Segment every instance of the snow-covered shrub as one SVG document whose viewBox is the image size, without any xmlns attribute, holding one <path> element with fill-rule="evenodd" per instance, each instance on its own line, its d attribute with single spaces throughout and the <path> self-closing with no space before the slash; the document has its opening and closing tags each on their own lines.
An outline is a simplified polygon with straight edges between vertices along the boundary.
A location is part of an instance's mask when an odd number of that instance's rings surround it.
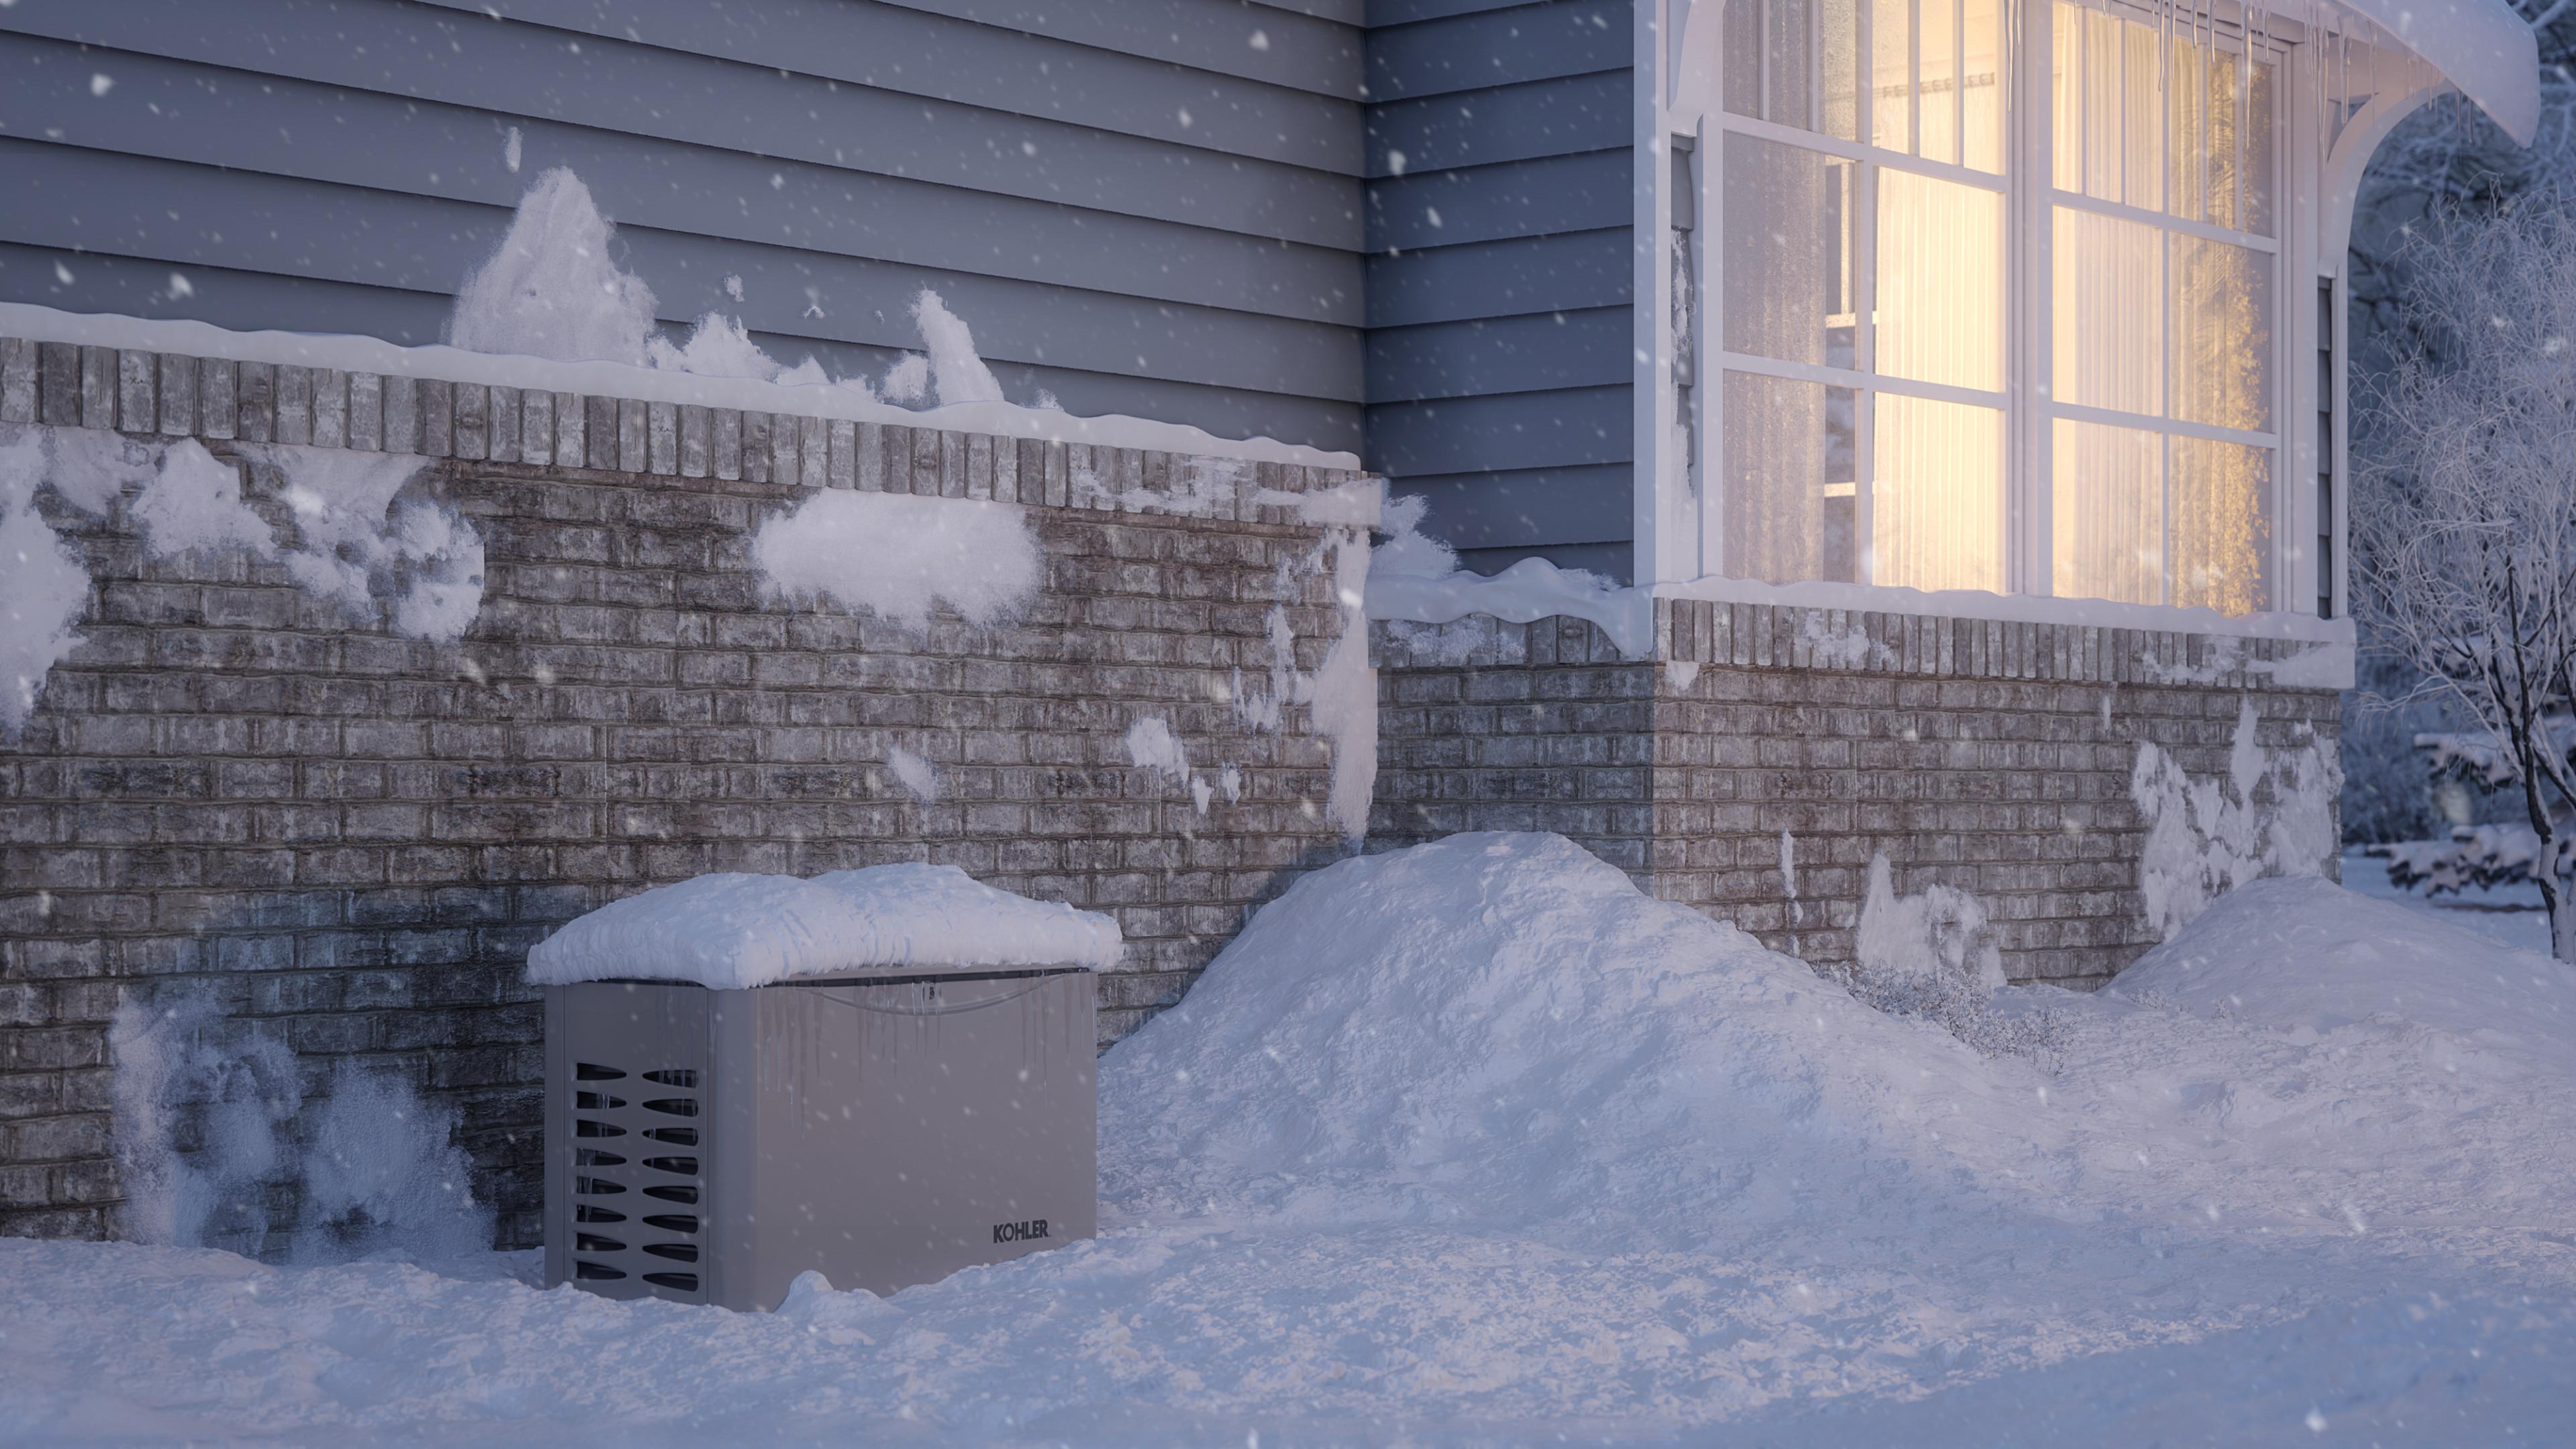
<svg viewBox="0 0 2576 1449">
<path fill-rule="evenodd" d="M 2528 851 L 2561 959 L 2576 959 L 2576 912 L 2562 846 L 2576 814 L 2576 769 L 2565 727 L 2576 682 L 2576 195 L 2550 185 L 2490 211 L 2440 208 L 2407 249 L 2408 279 L 2401 306 L 2415 343 L 2376 391 L 2369 492 L 2355 506 L 2357 611 L 2369 637 L 2421 677 L 2404 699 L 2440 699 L 2470 727 L 2422 738 L 2436 772 L 2469 775 L 2520 796 L 2532 839 Z"/>
<path fill-rule="evenodd" d="M 2005 983 L 1999 955 L 1983 904 L 1971 893 L 1936 882 L 1917 895 L 1899 896 L 1893 888 L 1891 867 L 1883 854 L 1872 858 L 1856 942 L 1857 962 L 1827 971 L 1857 999 L 1882 1013 L 1932 1023 L 1986 1056 L 2019 1056 L 2054 1072 L 2061 1057 L 2067 1028 L 2061 1014 L 2045 1010 L 2009 1015 L 1994 1009 L 1994 992 Z"/>
<path fill-rule="evenodd" d="M 126 1195 L 126 1233 L 145 1243 L 228 1248 L 257 1256 L 270 1255 L 273 1205 L 292 1201 L 299 1211 L 288 1256 L 314 1261 L 389 1252 L 437 1259 L 488 1249 L 493 1216 L 472 1197 L 467 1156 L 451 1141 L 457 1120 L 449 1108 L 421 1100 L 403 1077 L 344 1064 L 333 1076 L 327 1096 L 307 1098 L 296 1055 L 267 1025 L 227 1017 L 211 993 L 193 992 L 120 1006 L 110 1028 L 116 1156 Z"/>
</svg>

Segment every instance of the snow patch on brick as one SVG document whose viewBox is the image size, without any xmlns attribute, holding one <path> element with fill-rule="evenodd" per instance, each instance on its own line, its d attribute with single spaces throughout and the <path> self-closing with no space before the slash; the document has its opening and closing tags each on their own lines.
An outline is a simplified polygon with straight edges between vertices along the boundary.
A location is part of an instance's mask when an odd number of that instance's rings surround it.
<svg viewBox="0 0 2576 1449">
<path fill-rule="evenodd" d="M 2193 779 L 2170 754 L 2151 742 L 2141 742 L 2130 794 L 2150 826 L 2140 864 L 2140 882 L 2149 920 L 2168 941 L 2219 896 L 2261 877 L 2320 874 L 2339 850 L 2334 811 L 2342 780 L 2333 741 L 2310 735 L 2296 748 L 2269 751 L 2256 742 L 2257 713 L 2250 697 L 2241 705 L 2225 776 Z"/>
<path fill-rule="evenodd" d="M 773 595 L 811 606 L 829 603 L 854 611 L 863 609 L 915 629 L 924 628 L 934 607 L 943 604 L 977 627 L 1015 616 L 1037 593 L 1042 568 L 1038 544 L 1020 507 L 995 502 L 830 489 L 815 493 L 796 509 L 766 518 L 753 541 L 753 555 Z"/>
</svg>

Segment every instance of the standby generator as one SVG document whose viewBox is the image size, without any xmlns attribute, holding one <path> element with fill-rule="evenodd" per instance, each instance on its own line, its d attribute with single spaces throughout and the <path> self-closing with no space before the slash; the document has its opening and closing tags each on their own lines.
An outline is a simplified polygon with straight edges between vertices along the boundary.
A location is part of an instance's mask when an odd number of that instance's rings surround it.
<svg viewBox="0 0 2576 1449">
<path fill-rule="evenodd" d="M 617 1298 L 655 1297 L 746 1310 L 776 1308 L 798 1273 L 819 1269 L 835 1286 L 884 1293 L 1087 1237 L 1096 1230 L 1095 976 L 1087 968 L 1055 967 L 803 978 L 737 990 L 658 981 L 590 981 L 546 987 L 545 1277 Z"/>
</svg>

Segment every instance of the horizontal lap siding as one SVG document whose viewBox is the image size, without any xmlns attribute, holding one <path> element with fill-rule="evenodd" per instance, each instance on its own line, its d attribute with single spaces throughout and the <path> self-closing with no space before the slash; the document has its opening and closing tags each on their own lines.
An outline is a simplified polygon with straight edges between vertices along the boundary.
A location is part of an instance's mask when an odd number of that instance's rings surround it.
<svg viewBox="0 0 2576 1449">
<path fill-rule="evenodd" d="M 1333 5 L 1171 0 L 1061 7 L 975 3 L 714 6 L 515 0 L 497 22 L 476 6 L 301 0 L 108 0 L 0 10 L 0 137 L 0 181 L 22 200 L 0 222 L 0 299 L 257 326 L 434 341 L 452 289 L 506 229 L 515 198 L 543 167 L 570 164 L 590 186 L 672 325 L 721 307 L 784 361 L 814 353 L 837 372 L 874 371 L 919 340 L 906 312 L 919 288 L 939 288 L 1015 397 L 1046 389 L 1076 413 L 1125 412 L 1333 447 L 1358 447 L 1361 424 L 1360 42 Z M 503 136 L 521 131 L 522 171 L 504 169 Z M 193 295 L 169 295 L 170 270 L 185 270 Z M 39 201 L 79 179 L 78 203 Z"/>
<path fill-rule="evenodd" d="M 1456 546 L 1469 566 L 1490 571 L 1531 555 L 1625 576 L 1632 530 L 1632 30 L 1627 0 L 1568 0 L 1512 5 L 1455 0 L 1394 0 L 1372 7 L 1368 79 L 1367 463 L 1391 476 L 1393 492 L 1430 500 L 1426 529 Z"/>
</svg>

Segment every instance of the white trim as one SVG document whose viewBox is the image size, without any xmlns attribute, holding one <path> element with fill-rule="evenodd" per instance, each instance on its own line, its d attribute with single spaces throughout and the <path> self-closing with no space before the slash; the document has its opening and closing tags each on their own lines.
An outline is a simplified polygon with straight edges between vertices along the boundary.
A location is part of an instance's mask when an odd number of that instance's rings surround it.
<svg viewBox="0 0 2576 1449">
<path fill-rule="evenodd" d="M 1844 141 L 1826 134 L 1732 112 L 1720 112 L 1722 129 L 1849 160 L 1881 164 L 2000 194 L 2008 190 L 2005 176 L 1951 163 L 1942 162 L 1868 144 Z"/>
<path fill-rule="evenodd" d="M 2339 7 L 2364 18 L 2444 77 L 2499 124 L 2517 143 L 2527 146 L 2535 139 L 2540 110 L 2536 36 L 2503 0 L 2336 0 Z"/>
<path fill-rule="evenodd" d="M 32 304 L 0 303 L 0 336 L 178 355 L 547 391 L 1115 447 L 1349 471 L 1362 468 L 1357 455 L 1260 438 L 1229 440 L 1188 425 L 1117 415 L 1085 417 L 1003 403 L 962 403 L 917 411 L 866 400 L 848 388 L 705 376 L 604 361 L 571 362 L 474 352 L 441 345 L 409 347 L 365 336 L 232 331 L 199 321 L 72 313 Z"/>
<path fill-rule="evenodd" d="M 2275 255 L 2284 250 L 2278 238 L 2208 224 L 2165 213 L 2053 188 L 2048 193 L 2053 207 L 2086 212 L 2111 218 Z"/>
<path fill-rule="evenodd" d="M 1948 385 L 1767 358 L 1758 355 L 1727 352 L 1720 354 L 1725 370 L 1760 374 L 1861 391 L 1885 392 L 1996 410 L 2007 407 L 2007 394 Z"/>
<path fill-rule="evenodd" d="M 2177 418 L 2152 416 L 2087 405 L 2053 402 L 2048 405 L 2050 416 L 2075 421 L 2092 423 L 2166 435 L 2187 436 L 2203 440 L 2270 449 L 2279 447 L 2282 434 L 2278 430 L 2261 432 L 2201 424 Z"/>
<path fill-rule="evenodd" d="M 2451 88 L 2421 62 L 2405 56 L 2393 56 L 2390 62 L 2401 69 L 2392 86 L 2373 95 L 2340 129 L 2324 166 L 2316 238 L 2322 273 L 2340 275 L 2342 255 L 2347 248 L 2359 187 L 2368 162 L 2384 139 L 2410 114 Z"/>
<path fill-rule="evenodd" d="M 1815 582 L 1782 584 L 1714 577 L 1639 587 L 1603 588 L 1589 575 L 1564 572 L 1532 559 L 1492 577 L 1459 571 L 1439 576 L 1372 575 L 1367 585 L 1366 614 L 1371 619 L 1441 624 L 1478 614 L 1517 624 L 1560 615 L 1585 619 L 1605 629 L 1624 657 L 1644 660 L 1662 653 L 1654 628 L 1655 601 L 1686 599 L 2013 623 L 2031 623 L 2290 641 L 2352 648 L 2355 637 L 2352 621 L 2278 612 L 2231 616 L 2200 608 L 1966 591 L 1930 592 L 1901 587 Z"/>
<path fill-rule="evenodd" d="M 1664 92 L 1662 73 L 1668 61 L 1657 6 L 1644 4 L 1632 8 L 1632 65 L 1642 83 L 1632 86 L 1632 154 L 1644 160 L 1632 167 L 1631 566 L 1632 580 L 1649 582 L 1696 567 L 1697 559 L 1682 560 L 1681 539 L 1665 540 L 1665 521 L 1674 516 L 1677 462 L 1669 445 L 1674 413 L 1672 389 L 1669 159 L 1665 140 L 1670 127 L 1657 100 Z M 1706 0 L 1712 29 L 1719 18 L 1717 0 Z"/>
</svg>

